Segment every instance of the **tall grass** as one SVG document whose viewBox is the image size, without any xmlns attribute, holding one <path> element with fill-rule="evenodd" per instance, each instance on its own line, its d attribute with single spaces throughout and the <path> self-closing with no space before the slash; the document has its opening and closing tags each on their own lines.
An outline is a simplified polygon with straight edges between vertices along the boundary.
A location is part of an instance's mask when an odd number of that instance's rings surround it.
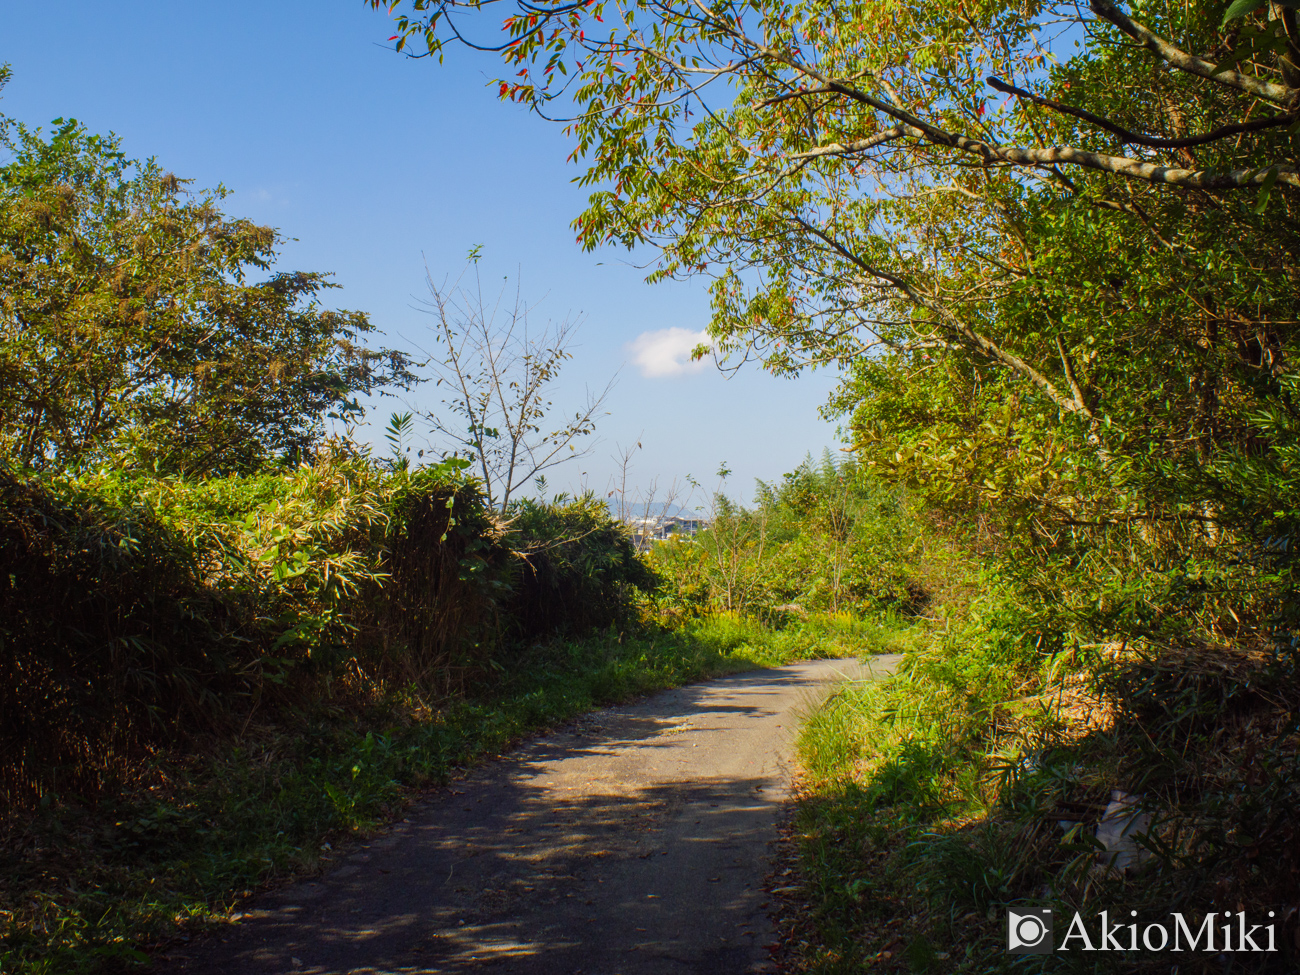
<svg viewBox="0 0 1300 975">
<path fill-rule="evenodd" d="M 507 522 L 490 513 L 475 482 L 459 480 L 451 467 L 398 471 L 338 447 L 303 465 L 251 476 L 188 480 L 99 472 L 72 478 L 20 479 L 0 471 L 0 798 L 12 809 L 58 793 L 90 796 L 114 789 L 133 759 L 180 737 L 232 733 L 269 709 L 331 698 L 360 702 L 400 685 L 438 699 L 495 675 L 512 648 L 562 631 L 578 635 L 635 618 L 642 593 L 656 584 L 627 537 L 591 498 L 521 506 Z"/>
<path fill-rule="evenodd" d="M 809 460 L 774 484 L 759 482 L 755 505 L 741 506 L 719 492 L 712 498 L 710 526 L 692 538 L 671 538 L 650 550 L 651 563 L 663 579 L 659 597 L 660 611 L 674 617 L 713 613 L 732 613 L 758 618 L 777 626 L 808 613 L 842 613 L 868 619 L 889 613 L 915 614 L 925 610 L 926 590 L 915 580 L 915 567 L 927 541 L 904 493 L 885 484 L 850 458 L 837 460 L 827 452 L 820 463 Z"/>
<path fill-rule="evenodd" d="M 113 786 L 123 764 L 153 745 L 189 735 L 229 732 L 271 699 L 296 700 L 381 672 L 409 674 L 413 668 L 444 679 L 453 654 L 491 613 L 493 594 L 473 570 L 504 558 L 478 543 L 490 535 L 474 487 L 391 477 L 363 459 L 325 455 L 312 465 L 251 477 L 191 481 L 134 477 L 114 472 L 26 481 L 0 473 L 0 673 L 4 678 L 0 709 L 0 791 L 11 809 L 57 791 L 91 796 Z M 412 633 L 410 622 L 435 607 L 434 633 Z M 413 548 L 430 557 L 413 572 L 408 568 Z"/>
<path fill-rule="evenodd" d="M 1232 971 L 1291 971 L 1297 959 L 1296 921 L 1288 906 L 1300 902 L 1295 838 L 1300 837 L 1300 778 L 1297 771 L 1297 661 L 1294 654 L 1154 653 L 1116 646 L 1044 648 L 1040 617 L 1027 611 L 1013 584 L 985 573 L 985 593 L 945 623 L 912 624 L 914 646 L 891 681 L 844 687 L 810 718 L 798 745 L 807 780 L 798 821 L 812 917 L 800 963 L 817 972 L 857 972 L 867 966 L 943 972 L 1053 971 L 1170 971 L 1170 957 L 1056 954 L 1025 958 L 1005 954 L 1005 912 L 1052 906 L 1060 917 L 1135 910 L 1148 919 L 1164 919 L 1170 911 L 1244 910 L 1261 919 L 1271 910 L 1280 921 L 1278 955 L 1232 958 Z M 1123 871 L 1108 867 L 1093 834 L 1114 789 L 1133 795 L 1152 823 L 1140 834 L 1141 860 Z M 1221 957 L 1188 955 L 1174 959 L 1183 973 L 1224 971 Z"/>
</svg>

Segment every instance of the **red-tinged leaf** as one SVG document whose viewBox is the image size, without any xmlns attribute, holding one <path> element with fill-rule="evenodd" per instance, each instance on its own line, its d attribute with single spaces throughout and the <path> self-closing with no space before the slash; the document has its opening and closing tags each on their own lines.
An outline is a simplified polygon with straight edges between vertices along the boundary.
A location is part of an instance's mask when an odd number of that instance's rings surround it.
<svg viewBox="0 0 1300 975">
<path fill-rule="evenodd" d="M 400 35 L 394 35 L 387 39 L 390 41 L 393 41 L 398 39 Z"/>
</svg>

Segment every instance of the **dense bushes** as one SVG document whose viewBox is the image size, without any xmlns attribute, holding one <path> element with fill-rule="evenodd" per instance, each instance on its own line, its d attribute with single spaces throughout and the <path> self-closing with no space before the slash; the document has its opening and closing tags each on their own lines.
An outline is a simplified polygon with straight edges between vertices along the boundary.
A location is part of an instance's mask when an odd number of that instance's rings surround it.
<svg viewBox="0 0 1300 975">
<path fill-rule="evenodd" d="M 1005 950 L 1005 912 L 1052 906 L 1060 917 L 1135 910 L 1148 921 L 1181 909 L 1199 915 L 1223 903 L 1256 919 L 1275 912 L 1278 955 L 1234 961 L 1233 971 L 1292 971 L 1300 945 L 1294 906 L 1300 896 L 1298 734 L 1300 657 L 1294 649 L 1088 640 L 1058 628 L 1069 608 L 1050 614 L 1023 591 L 1024 578 L 990 568 L 986 559 L 972 559 L 953 575 L 978 573 L 978 595 L 968 605 L 937 592 L 948 604 L 941 623 L 915 625 L 908 637 L 914 648 L 889 684 L 846 687 L 813 717 L 800 742 L 809 788 L 800 812 L 804 865 L 815 880 L 807 958 L 818 971 L 854 971 L 892 955 L 915 970 L 993 972 L 1020 970 Z M 1131 830 L 1135 859 L 1123 869 L 1112 869 L 1096 829 L 1118 789 L 1145 818 Z M 1169 958 L 1154 954 L 1088 961 L 1091 971 L 1169 971 Z M 1180 972 L 1221 971 L 1222 955 L 1182 958 Z M 1039 958 L 1037 971 L 1080 971 L 1069 953 Z"/>
<path fill-rule="evenodd" d="M 922 531 L 901 493 L 869 474 L 850 457 L 837 462 L 828 452 L 819 464 L 809 460 L 774 484 L 759 483 L 755 506 L 746 509 L 720 494 L 714 496 L 710 526 L 693 539 L 674 538 L 652 550 L 652 563 L 665 578 L 664 603 L 671 610 L 700 613 L 713 611 L 738 612 L 778 622 L 810 612 L 847 612 L 873 615 L 888 611 L 914 612 L 924 604 L 925 594 L 912 575 Z"/>
<path fill-rule="evenodd" d="M 490 514 L 475 482 L 456 479 L 454 467 L 392 472 L 363 456 L 336 449 L 320 453 L 314 463 L 250 476 L 193 481 L 105 472 L 76 478 L 0 476 L 0 790 L 8 803 L 25 803 L 50 790 L 90 795 L 101 790 L 145 747 L 186 735 L 241 727 L 258 710 L 335 695 L 368 695 L 403 686 L 436 698 L 493 671 L 493 658 L 518 641 L 564 630 L 578 634 L 629 617 L 638 591 L 653 581 L 624 534 L 589 498 L 558 505 L 523 504 L 512 524 Z"/>
<path fill-rule="evenodd" d="M 522 637 L 535 638 L 558 632 L 577 633 L 631 622 L 634 591 L 652 591 L 658 580 L 637 553 L 625 529 L 611 520 L 606 506 L 591 495 L 571 499 L 561 496 L 551 505 L 524 500 L 514 504 L 511 524 L 519 563 L 517 585 L 510 601 L 510 618 Z"/>
<path fill-rule="evenodd" d="M 146 508 L 115 505 L 94 493 L 70 491 L 62 493 L 0 473 L 0 755 L 0 795 L 11 802 L 39 791 L 42 780 L 56 771 L 59 789 L 94 792 L 106 761 L 184 715 L 189 723 L 214 717 L 210 699 L 244 685 L 239 672 L 250 656 L 238 637 L 238 612 L 207 587 L 193 546 Z"/>
</svg>

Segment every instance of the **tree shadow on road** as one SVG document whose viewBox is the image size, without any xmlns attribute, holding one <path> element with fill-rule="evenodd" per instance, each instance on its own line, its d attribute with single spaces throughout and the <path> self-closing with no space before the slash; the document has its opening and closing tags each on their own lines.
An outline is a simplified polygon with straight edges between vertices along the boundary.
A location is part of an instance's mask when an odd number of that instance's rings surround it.
<svg viewBox="0 0 1300 975">
<path fill-rule="evenodd" d="M 747 970 L 763 959 L 768 932 L 761 881 L 783 794 L 778 766 L 745 758 L 753 735 L 768 735 L 760 755 L 777 752 L 793 699 L 824 686 L 826 674 L 783 670 L 742 673 L 592 714 L 481 769 L 412 810 L 407 820 L 359 847 L 327 876 L 265 895 L 221 938 L 161 962 L 158 971 L 333 974 L 370 972 L 722 972 Z"/>
</svg>

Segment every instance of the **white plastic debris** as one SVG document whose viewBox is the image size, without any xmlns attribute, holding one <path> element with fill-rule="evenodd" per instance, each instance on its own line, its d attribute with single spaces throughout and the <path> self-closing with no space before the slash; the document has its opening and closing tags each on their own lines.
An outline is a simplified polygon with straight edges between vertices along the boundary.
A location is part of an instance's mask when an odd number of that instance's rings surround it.
<svg viewBox="0 0 1300 975">
<path fill-rule="evenodd" d="M 1122 872 L 1135 868 L 1150 858 L 1151 853 L 1140 846 L 1136 838 L 1146 834 L 1150 828 L 1150 815 L 1139 810 L 1140 797 L 1121 790 L 1112 790 L 1110 801 L 1096 831 L 1096 836 L 1105 851 L 1098 851 L 1097 857 L 1101 864 Z"/>
</svg>

